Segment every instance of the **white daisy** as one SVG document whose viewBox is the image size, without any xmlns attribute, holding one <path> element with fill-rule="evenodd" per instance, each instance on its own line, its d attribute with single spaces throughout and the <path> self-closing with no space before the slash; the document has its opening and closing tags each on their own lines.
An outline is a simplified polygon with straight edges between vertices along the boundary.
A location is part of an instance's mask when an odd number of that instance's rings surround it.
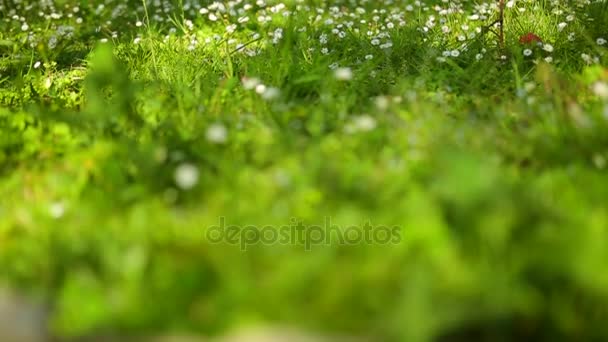
<svg viewBox="0 0 608 342">
<path fill-rule="evenodd" d="M 227 135 L 228 133 L 226 127 L 222 124 L 218 123 L 214 123 L 207 128 L 206 133 L 206 139 L 210 142 L 216 144 L 222 144 L 226 142 L 227 140 Z"/>
<path fill-rule="evenodd" d="M 339 68 L 335 69 L 334 73 L 334 77 L 338 80 L 343 81 L 348 81 L 352 80 L 353 76 L 353 73 L 351 69 L 347 67 L 341 67 L 343 68 Z"/>
<path fill-rule="evenodd" d="M 198 184 L 199 178 L 199 172 L 198 168 L 194 165 L 189 163 L 183 163 L 178 166 L 175 170 L 174 175 L 174 179 L 177 186 L 183 190 L 187 190 L 191 189 Z"/>
</svg>

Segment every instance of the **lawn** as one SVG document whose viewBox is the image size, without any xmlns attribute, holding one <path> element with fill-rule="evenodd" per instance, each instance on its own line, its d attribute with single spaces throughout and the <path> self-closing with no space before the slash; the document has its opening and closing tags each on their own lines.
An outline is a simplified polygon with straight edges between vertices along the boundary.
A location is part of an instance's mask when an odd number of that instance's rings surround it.
<svg viewBox="0 0 608 342">
<path fill-rule="evenodd" d="M 398 341 L 600 341 L 608 339 L 608 4 L 605 0 L 511 0 L 504 3 L 492 0 L 231 0 L 97 0 L 0 0 L 0 289 L 0 341 L 170 341 L 220 339 L 237 334 L 233 341 L 254 341 L 248 330 L 265 329 L 277 341 L 313 340 Z"/>
</svg>

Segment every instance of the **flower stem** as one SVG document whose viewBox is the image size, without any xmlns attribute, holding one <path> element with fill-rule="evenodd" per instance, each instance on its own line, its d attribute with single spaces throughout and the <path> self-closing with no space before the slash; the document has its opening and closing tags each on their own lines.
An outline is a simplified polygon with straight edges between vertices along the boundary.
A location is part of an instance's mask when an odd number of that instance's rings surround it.
<svg viewBox="0 0 608 342">
<path fill-rule="evenodd" d="M 499 46 L 504 49 L 504 16 L 505 0 L 499 0 L 499 36 Z"/>
</svg>

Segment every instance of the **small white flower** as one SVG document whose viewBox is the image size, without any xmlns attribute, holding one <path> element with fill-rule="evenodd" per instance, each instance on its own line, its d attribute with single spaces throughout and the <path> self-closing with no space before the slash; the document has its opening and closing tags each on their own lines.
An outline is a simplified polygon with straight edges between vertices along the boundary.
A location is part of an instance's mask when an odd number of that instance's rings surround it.
<svg viewBox="0 0 608 342">
<path fill-rule="evenodd" d="M 33 67 L 36 69 L 37 69 L 41 66 L 41 62 L 39 61 L 37 61 L 34 65 Z"/>
<path fill-rule="evenodd" d="M 263 99 L 269 101 L 269 100 L 273 100 L 279 97 L 280 93 L 280 91 L 278 88 L 274 87 L 267 87 L 265 91 L 261 94 Z"/>
<path fill-rule="evenodd" d="M 237 28 L 237 25 L 235 24 L 231 24 L 226 27 L 226 32 L 230 34 L 231 34 L 235 32 Z"/>
<path fill-rule="evenodd" d="M 338 80 L 343 81 L 348 81 L 352 80 L 353 76 L 353 73 L 351 69 L 346 67 L 341 67 L 343 68 L 339 68 L 335 69 L 334 73 L 334 77 Z"/>
<path fill-rule="evenodd" d="M 256 87 L 255 85 L 255 89 L 256 93 L 260 94 L 260 95 L 264 93 L 266 91 L 266 87 L 265 85 L 260 83 Z"/>
<path fill-rule="evenodd" d="M 604 82 L 598 81 L 599 82 L 595 82 L 592 86 L 592 91 L 599 97 L 604 99 L 608 99 L 608 84 Z"/>
<path fill-rule="evenodd" d="M 374 58 L 375 57 L 371 54 L 369 54 L 364 57 L 366 60 L 370 60 Z"/>
<path fill-rule="evenodd" d="M 525 49 L 523 52 L 524 56 L 531 56 L 533 52 L 532 51 L 531 49 Z"/>
<path fill-rule="evenodd" d="M 603 169 L 606 165 L 607 163 L 606 158 L 605 158 L 600 154 L 595 154 L 593 157 L 593 162 L 598 169 Z"/>
<path fill-rule="evenodd" d="M 375 104 L 377 109 L 381 111 L 386 111 L 388 108 L 390 104 L 390 101 L 388 97 L 386 96 L 379 96 L 375 98 Z"/>
<path fill-rule="evenodd" d="M 364 132 L 371 131 L 376 128 L 377 124 L 376 125 L 376 121 L 373 117 L 364 114 L 356 117 L 353 119 L 353 123 L 356 129 Z"/>
<path fill-rule="evenodd" d="M 186 21 L 184 23 L 186 27 L 190 30 L 192 30 L 194 25 L 193 26 L 193 22 L 190 20 L 184 20 Z"/>
<path fill-rule="evenodd" d="M 587 64 L 591 64 L 592 63 L 592 59 L 590 55 L 583 53 L 582 52 L 581 57 Z"/>
<path fill-rule="evenodd" d="M 596 41 L 597 45 L 598 45 L 602 46 L 606 44 L 607 42 L 607 40 L 601 37 L 599 39 L 598 37 Z"/>
<path fill-rule="evenodd" d="M 458 57 L 460 55 L 460 51 L 458 50 L 454 50 L 450 51 L 451 58 L 452 57 Z"/>
<path fill-rule="evenodd" d="M 258 78 L 252 77 L 251 78 L 247 77 L 243 77 L 241 81 L 243 86 L 246 90 L 251 90 L 255 88 L 259 85 L 261 84 L 261 82 Z"/>
<path fill-rule="evenodd" d="M 226 142 L 228 133 L 226 127 L 222 124 L 218 123 L 214 123 L 207 128 L 206 133 L 206 139 L 210 142 L 216 144 L 222 144 Z"/>
<path fill-rule="evenodd" d="M 320 35 L 319 40 L 320 44 L 324 44 L 323 45 L 327 44 L 328 40 L 328 38 L 327 34 L 324 33 Z"/>
<path fill-rule="evenodd" d="M 174 175 L 174 179 L 177 186 L 183 190 L 187 190 L 191 189 L 198 184 L 199 178 L 199 172 L 198 168 L 194 165 L 189 163 L 183 163 L 178 166 L 175 170 Z"/>
<path fill-rule="evenodd" d="M 48 45 L 49 49 L 53 49 L 57 46 L 58 40 L 56 36 L 51 36 L 48 41 Z"/>
<path fill-rule="evenodd" d="M 29 25 L 27 23 L 23 23 L 21 27 L 22 32 L 23 31 L 27 31 L 29 29 Z"/>
<path fill-rule="evenodd" d="M 550 56 L 546 57 L 544 59 L 546 63 L 551 63 L 553 62 L 553 58 Z"/>
<path fill-rule="evenodd" d="M 139 37 L 138 37 L 134 39 L 133 43 L 135 44 L 139 44 L 141 42 L 141 38 Z"/>
<path fill-rule="evenodd" d="M 51 204 L 48 209 L 49 210 L 49 214 L 52 218 L 57 219 L 58 219 L 64 216 L 65 212 L 65 206 L 63 202 L 59 201 L 51 203 Z"/>
<path fill-rule="evenodd" d="M 559 32 L 563 31 L 563 30 L 567 25 L 567 23 L 566 22 L 562 22 L 558 24 L 558 30 Z"/>
<path fill-rule="evenodd" d="M 477 61 L 481 60 L 483 58 L 483 54 L 479 53 L 478 54 L 477 53 L 475 57 Z"/>
<path fill-rule="evenodd" d="M 544 44 L 543 46 L 543 50 L 547 51 L 548 52 L 552 52 L 554 51 L 554 47 L 550 44 Z"/>
</svg>

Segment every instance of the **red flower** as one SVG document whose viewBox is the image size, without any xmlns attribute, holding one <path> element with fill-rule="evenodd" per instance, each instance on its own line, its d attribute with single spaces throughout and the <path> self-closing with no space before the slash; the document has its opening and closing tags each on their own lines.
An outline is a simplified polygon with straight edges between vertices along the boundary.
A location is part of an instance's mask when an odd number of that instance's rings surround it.
<svg viewBox="0 0 608 342">
<path fill-rule="evenodd" d="M 523 35 L 519 38 L 519 42 L 522 44 L 528 44 L 541 42 L 542 44 L 542 39 L 534 33 L 529 32 Z"/>
</svg>

